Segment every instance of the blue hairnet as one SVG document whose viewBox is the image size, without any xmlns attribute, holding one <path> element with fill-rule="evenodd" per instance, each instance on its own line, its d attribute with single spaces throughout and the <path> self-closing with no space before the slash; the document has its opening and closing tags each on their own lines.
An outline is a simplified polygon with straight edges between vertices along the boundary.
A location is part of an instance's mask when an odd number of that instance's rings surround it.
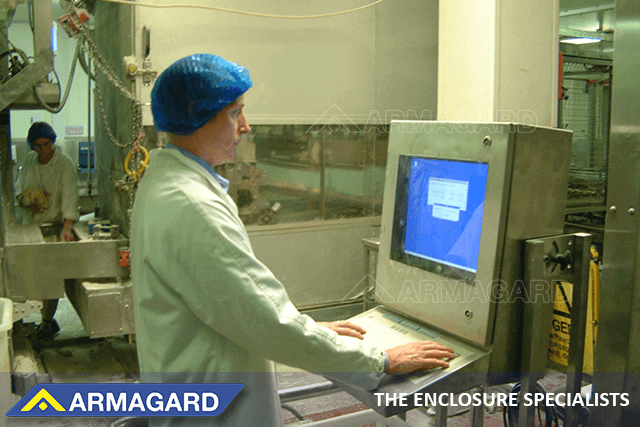
<svg viewBox="0 0 640 427">
<path fill-rule="evenodd" d="M 158 130 L 180 135 L 190 135 L 202 126 L 217 113 L 226 106 L 234 101 L 252 86 L 248 71 L 243 67 L 211 54 L 194 54 L 176 61 L 171 65 L 157 78 L 151 94 L 151 105 L 155 126 Z"/>
<path fill-rule="evenodd" d="M 44 122 L 34 122 L 30 128 L 28 132 L 27 141 L 30 148 L 33 149 L 33 142 L 38 139 L 42 138 L 46 138 L 52 141 L 52 144 L 55 143 L 57 135 L 52 127 L 48 123 Z"/>
</svg>

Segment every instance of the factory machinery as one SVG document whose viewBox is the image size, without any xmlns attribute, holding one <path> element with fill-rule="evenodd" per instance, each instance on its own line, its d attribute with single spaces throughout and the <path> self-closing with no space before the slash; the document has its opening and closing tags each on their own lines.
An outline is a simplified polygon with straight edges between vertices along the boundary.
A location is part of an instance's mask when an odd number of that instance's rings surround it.
<svg viewBox="0 0 640 427">
<path fill-rule="evenodd" d="M 522 372 L 523 389 L 533 390 L 539 373 L 545 369 L 548 330 L 541 326 L 548 319 L 549 305 L 537 307 L 510 301 L 454 301 L 450 304 L 434 303 L 425 311 L 424 301 L 406 297 L 407 304 L 389 300 L 382 291 L 403 292 L 400 276 L 419 283 L 423 278 L 440 284 L 456 281 L 451 291 L 481 296 L 512 295 L 519 281 L 574 279 L 579 282 L 589 243 L 587 236 L 562 236 L 570 157 L 570 133 L 502 124 L 489 124 L 457 140 L 449 132 L 391 132 L 394 148 L 387 157 L 390 126 L 378 126 L 374 133 L 342 127 L 342 133 L 325 127 L 314 129 L 302 126 L 258 126 L 244 143 L 235 162 L 219 166 L 218 171 L 232 181 L 230 191 L 246 224 L 262 224 L 261 230 L 248 228 L 257 255 L 280 277 L 303 284 L 303 288 L 287 288 L 295 305 L 311 311 L 332 306 L 361 309 L 367 292 L 375 293 L 375 322 L 385 334 L 413 321 L 426 326 L 420 329 L 437 335 L 463 349 L 462 355 L 449 371 L 405 381 L 386 380 L 385 391 L 419 393 L 436 388 L 460 393 L 468 385 L 501 384 L 511 381 L 510 373 Z M 148 163 L 148 148 L 163 145 L 163 139 L 143 124 L 141 99 L 129 88 L 134 81 L 149 87 L 156 74 L 149 59 L 150 34 L 143 32 L 143 61 L 139 67 L 135 59 L 126 60 L 122 72 L 115 72 L 100 54 L 85 24 L 89 16 L 83 10 L 71 7 L 58 22 L 78 43 L 77 59 L 96 85 L 97 107 L 118 167 L 101 185 L 115 206 L 101 206 L 102 214 L 112 220 L 79 222 L 74 227 L 77 242 L 56 242 L 57 228 L 15 224 L 13 182 L 8 125 L 1 127 L 3 297 L 13 300 L 15 322 L 42 308 L 40 300 L 69 296 L 90 338 L 134 334 L 128 243 L 129 219 L 135 191 Z M 400 216 L 413 201 L 402 198 L 413 166 L 427 159 L 491 165 L 475 209 L 487 212 L 475 231 L 476 250 L 469 265 L 444 259 L 444 254 L 420 254 L 429 248 L 409 248 L 399 231 L 405 222 Z M 0 109 L 59 107 L 65 104 L 58 86 L 45 80 L 54 67 L 51 46 L 52 7 L 50 0 L 33 0 L 35 58 L 27 59 L 16 49 L 7 47 L 9 67 L 0 89 Z M 383 214 L 377 289 L 369 288 L 360 271 L 346 279 L 339 277 L 361 263 L 361 239 L 379 235 L 384 187 L 385 210 Z M 130 106 L 130 133 L 115 128 L 116 120 L 107 118 L 99 86 L 109 87 Z M 295 259 L 300 256 L 313 260 L 317 255 L 340 258 L 331 271 L 301 273 Z M 385 417 L 403 412 L 397 405 L 378 405 L 371 394 L 339 384 Z M 273 228 L 275 223 L 297 220 L 350 218 L 361 221 Z M 467 199 L 452 208 L 443 203 L 433 217 L 451 220 L 466 215 Z M 445 178 L 440 192 L 455 196 L 464 193 L 457 172 Z M 534 415 L 523 409 L 521 425 L 528 425 Z M 580 374 L 573 372 L 571 390 L 578 388 Z M 544 158 L 560 147 L 555 164 Z M 581 372 L 581 360 L 572 360 L 570 368 Z M 591 181 L 586 165 L 580 172 L 583 181 Z M 329 288 L 331 283 L 347 284 L 347 288 Z M 304 206 L 297 213 L 291 208 L 301 201 Z M 575 318 L 576 336 L 582 322 Z M 94 64 L 95 74 L 91 70 L 86 54 Z M 497 283 L 504 282 L 509 288 L 501 290 Z M 420 122 L 421 130 L 429 127 L 428 122 Z M 546 185 L 531 185 L 544 178 Z M 273 252 L 273 246 L 290 248 Z M 125 215 L 111 215 L 119 209 Z"/>
<path fill-rule="evenodd" d="M 607 198 L 606 193 L 611 113 L 611 87 L 613 68 L 611 54 L 603 54 L 586 57 L 561 44 L 563 52 L 561 59 L 562 72 L 561 77 L 562 91 L 559 103 L 559 127 L 573 131 L 570 178 L 567 197 L 566 220 L 565 226 L 567 231 L 585 231 L 593 235 L 593 241 L 602 253 Z"/>
<path fill-rule="evenodd" d="M 90 78 L 95 96 L 98 139 L 95 160 L 90 149 L 94 144 L 90 140 L 86 145 L 85 173 L 88 179 L 85 190 L 92 194 L 91 174 L 105 172 L 96 196 L 103 221 L 93 224 L 80 221 L 74 229 L 78 242 L 52 242 L 55 230 L 15 224 L 14 167 L 10 155 L 11 137 L 7 126 L 2 136 L 2 198 L 4 265 L 3 295 L 15 301 L 15 321 L 39 310 L 41 299 L 60 298 L 66 293 L 76 309 L 90 337 L 95 338 L 133 333 L 127 235 L 135 190 L 148 162 L 148 149 L 164 146 L 163 135 L 157 135 L 152 127 L 142 125 L 142 104 L 135 92 L 135 86 L 150 86 L 157 74 L 149 59 L 150 34 L 143 31 L 142 49 L 144 60 L 139 65 L 133 57 L 124 57 L 121 68 L 114 69 L 102 54 L 87 26 L 89 14 L 68 3 L 69 10 L 57 18 L 58 25 L 77 41 L 72 70 L 78 62 Z M 257 126 L 256 132 L 242 145 L 235 162 L 219 166 L 219 172 L 231 180 L 230 193 L 240 208 L 240 215 L 246 224 L 270 225 L 294 221 L 354 218 L 363 221 L 355 223 L 305 226 L 303 232 L 289 228 L 282 233 L 266 228 L 251 235 L 257 253 L 268 252 L 273 239 L 283 238 L 306 246 L 307 238 L 315 239 L 316 249 L 334 245 L 355 255 L 343 257 L 334 249 L 327 249 L 340 260 L 333 265 L 353 265 L 351 258 L 360 256 L 359 240 L 377 234 L 381 204 L 387 131 L 339 134 L 328 129 L 312 130 L 297 125 L 294 140 L 304 140 L 303 147 L 293 144 L 286 131 L 278 137 L 279 126 Z M 47 80 L 53 69 L 51 23 L 54 18 L 50 0 L 34 0 L 28 4 L 33 20 L 34 58 L 29 58 L 16 47 L 10 47 L 10 67 L 0 89 L 0 107 L 8 109 L 45 109 L 56 113 L 64 106 L 69 86 L 63 95 L 58 85 Z M 298 307 L 310 309 L 345 303 L 342 299 L 359 279 L 360 269 L 351 268 L 353 274 L 336 289 L 319 289 L 322 295 L 311 296 L 304 288 L 289 290 Z M 107 110 L 113 94 L 133 112 L 123 120 L 115 119 Z M 305 284 L 312 277 L 308 271 L 304 281 L 280 269 L 282 276 Z M 7 27 L 18 5 L 14 2 L 7 11 Z M 326 282 L 324 275 L 311 280 Z M 292 176 L 290 170 L 300 172 L 300 176 Z M 32 265 L 43 265 L 37 271 Z M 279 270 L 278 261 L 273 268 Z"/>
<path fill-rule="evenodd" d="M 72 69 L 82 70 L 90 77 L 89 96 L 95 95 L 96 130 L 95 159 L 92 154 L 93 141 L 87 141 L 81 178 L 87 178 L 84 190 L 91 195 L 92 173 L 99 174 L 98 189 L 90 199 L 97 199 L 102 220 L 82 220 L 74 225 L 75 242 L 56 241 L 59 231 L 54 226 L 17 225 L 14 191 L 15 155 L 11 155 L 12 138 L 7 124 L 2 126 L 1 137 L 3 296 L 13 303 L 13 323 L 41 310 L 43 300 L 69 297 L 90 339 L 134 334 L 128 243 L 129 219 L 136 188 L 148 163 L 148 149 L 164 146 L 164 135 L 158 135 L 152 127 L 142 125 L 141 103 L 134 87 L 150 86 L 157 74 L 149 60 L 149 33 L 143 39 L 144 60 L 138 65 L 135 60 L 127 56 L 115 71 L 104 56 L 110 56 L 108 50 L 96 45 L 99 35 L 88 32 L 88 12 L 71 5 L 60 17 L 54 17 L 51 0 L 34 0 L 20 6 L 29 8 L 33 21 L 34 56 L 30 58 L 14 46 L 7 47 L 10 65 L 0 88 L 0 110 L 45 109 L 54 113 L 64 106 L 69 87 L 65 91 L 47 78 L 53 70 L 51 22 L 55 20 L 77 43 Z M 377 180 L 378 192 L 361 188 L 339 188 L 338 177 L 330 174 L 345 172 L 365 183 L 365 169 L 370 166 L 384 171 L 386 141 L 378 142 L 355 135 L 338 138 L 327 129 L 304 136 L 313 141 L 296 155 L 283 154 L 281 140 L 269 138 L 277 147 L 256 154 L 255 144 L 264 142 L 259 131 L 242 145 L 235 162 L 221 166 L 219 171 L 231 180 L 230 194 L 236 199 L 244 223 L 270 226 L 249 231 L 256 252 L 286 282 L 302 285 L 288 289 L 295 304 L 303 309 L 319 312 L 336 305 L 340 314 L 324 316 L 344 318 L 361 308 L 362 296 L 347 300 L 343 298 L 361 279 L 361 239 L 378 235 L 379 219 L 373 216 L 380 211 L 382 177 Z M 333 273 L 320 268 L 301 271 L 294 259 L 301 257 L 311 261 L 318 252 L 330 254 L 325 261 L 336 267 Z M 307 187 L 294 187 L 297 178 L 283 176 L 292 161 L 301 163 L 300 171 L 314 176 Z M 312 219 L 347 218 L 355 220 L 326 223 L 321 221 L 299 227 L 282 224 L 284 228 L 274 228 L 274 223 Z M 124 120 L 112 113 L 112 95 L 131 112 Z M 9 26 L 18 3 L 8 4 L 5 26 Z M 274 260 L 273 244 L 285 247 Z M 273 128 L 265 125 L 262 131 Z"/>
<path fill-rule="evenodd" d="M 128 240 L 120 232 L 120 227 L 108 221 L 80 221 L 73 226 L 77 242 L 57 242 L 60 230 L 53 226 L 17 225 L 15 217 L 11 141 L 8 122 L 8 113 L 4 113 L 7 121 L 2 124 L 1 141 L 3 252 L 3 296 L 14 301 L 13 322 L 17 321 L 40 309 L 42 300 L 62 298 L 66 293 L 76 309 L 90 338 L 129 334 L 134 333 L 131 284 L 129 280 Z M 63 95 L 58 84 L 49 82 L 48 77 L 53 70 L 52 31 L 53 14 L 51 0 L 35 0 L 28 3 L 33 29 L 34 57 L 30 58 L 11 43 L 5 33 L 5 57 L 9 59 L 0 90 L 0 110 L 45 109 L 53 113 L 59 112 L 66 102 L 73 76 L 71 75 Z M 88 33 L 86 11 L 69 6 L 68 11 L 58 18 L 59 25 L 78 41 L 71 69 L 73 74 L 78 62 L 93 81 L 97 79 L 89 65 L 93 60 L 96 72 L 100 71 L 126 98 L 135 99 L 118 80 L 114 73 L 99 54 Z M 135 133 L 123 168 L 126 175 L 116 183 L 133 201 L 133 191 L 148 161 L 146 150 L 138 144 L 143 132 L 134 128 Z M 90 140 L 84 148 L 84 174 L 88 175 L 87 190 L 91 194 L 91 174 L 95 169 Z M 18 3 L 8 2 L 3 10 L 6 14 L 5 29 L 10 23 Z M 98 104 L 102 112 L 102 99 Z M 101 93 L 96 84 L 96 94 Z"/>
</svg>

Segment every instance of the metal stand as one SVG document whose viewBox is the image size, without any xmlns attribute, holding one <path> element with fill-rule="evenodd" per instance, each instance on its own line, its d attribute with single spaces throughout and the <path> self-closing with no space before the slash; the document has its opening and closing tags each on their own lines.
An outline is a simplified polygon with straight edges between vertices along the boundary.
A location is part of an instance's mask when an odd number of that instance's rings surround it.
<svg viewBox="0 0 640 427">
<path fill-rule="evenodd" d="M 557 236 L 527 240 L 525 246 L 524 298 L 522 344 L 521 394 L 536 392 L 537 380 L 544 375 L 546 368 L 550 326 L 553 312 L 555 291 L 554 286 L 557 282 L 564 281 L 573 284 L 573 302 L 571 310 L 571 339 L 567 372 L 567 393 L 575 394 L 580 392 L 582 376 L 584 345 L 586 326 L 591 235 L 582 233 Z M 526 404 L 521 398 L 518 424 L 523 427 L 534 426 L 535 406 Z M 576 427 L 580 408 L 566 405 L 564 426 Z"/>
<path fill-rule="evenodd" d="M 363 239 L 364 253 L 364 267 L 365 287 L 363 293 L 363 311 L 367 311 L 373 305 L 371 304 L 375 299 L 375 279 L 377 259 L 380 242 L 379 236 L 374 238 L 367 238 Z"/>
<path fill-rule="evenodd" d="M 434 424 L 435 427 L 446 427 L 447 423 L 447 414 L 448 410 L 446 405 L 439 405 L 435 407 L 435 409 L 436 414 Z"/>
<path fill-rule="evenodd" d="M 478 406 L 472 405 L 470 411 L 470 427 L 483 427 L 484 423 L 484 405 Z M 485 390 L 484 386 L 478 387 L 474 392 L 476 391 L 483 395 Z"/>
<path fill-rule="evenodd" d="M 441 406 L 441 405 L 434 407 L 435 412 L 434 427 L 446 427 L 448 418 L 449 417 L 448 408 L 452 403 L 447 397 L 446 405 Z M 471 405 L 469 409 L 469 427 L 483 427 L 484 423 L 484 406 L 479 406 Z M 477 393 L 484 394 L 484 386 L 480 386 L 472 390 L 471 393 Z M 455 416 L 456 412 L 450 415 Z"/>
</svg>

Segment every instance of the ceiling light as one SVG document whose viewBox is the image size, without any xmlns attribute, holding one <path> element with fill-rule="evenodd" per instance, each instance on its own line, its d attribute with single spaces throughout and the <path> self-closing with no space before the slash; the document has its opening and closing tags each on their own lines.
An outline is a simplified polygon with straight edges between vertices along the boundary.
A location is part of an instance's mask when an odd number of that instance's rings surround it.
<svg viewBox="0 0 640 427">
<path fill-rule="evenodd" d="M 564 39 L 560 40 L 561 43 L 578 44 L 586 44 L 597 43 L 601 41 L 601 39 L 597 38 L 566 38 L 568 39 Z"/>
</svg>

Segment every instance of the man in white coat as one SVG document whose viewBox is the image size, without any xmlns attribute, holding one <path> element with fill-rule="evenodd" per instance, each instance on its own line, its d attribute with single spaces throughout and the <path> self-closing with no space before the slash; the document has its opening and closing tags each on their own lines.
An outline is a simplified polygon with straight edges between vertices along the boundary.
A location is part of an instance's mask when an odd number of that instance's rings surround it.
<svg viewBox="0 0 640 427">
<path fill-rule="evenodd" d="M 376 388 L 383 373 L 403 373 L 449 365 L 445 360 L 453 357 L 453 349 L 429 342 L 413 343 L 387 350 L 372 347 L 361 341 L 364 329 L 347 322 L 317 323 L 294 307 L 281 283 L 254 255 L 236 206 L 227 194 L 228 182 L 212 170 L 214 166 L 233 159 L 241 136 L 251 131 L 244 113 L 243 93 L 253 85 L 246 69 L 214 55 L 195 54 L 175 62 L 158 77 L 152 92 L 152 110 L 156 129 L 169 133 L 171 143 L 165 148 L 152 151 L 149 164 L 137 193 L 132 216 L 131 251 L 137 348 L 143 382 L 186 383 L 241 383 L 245 386 L 228 408 L 218 417 L 207 419 L 182 418 L 152 419 L 152 425 L 173 426 L 278 426 L 282 425 L 273 365 L 274 361 L 313 372 L 319 372 L 368 389 Z"/>
<path fill-rule="evenodd" d="M 40 225 L 47 223 L 62 225 L 62 229 L 59 236 L 61 241 L 74 241 L 75 237 L 72 231 L 72 226 L 79 218 L 76 168 L 71 158 L 55 147 L 56 135 L 54 129 L 46 122 L 36 122 L 30 127 L 27 138 L 27 142 L 33 151 L 28 154 L 19 172 L 16 184 L 17 200 L 19 204 L 20 223 L 27 224 L 34 223 Z M 54 317 L 58 304 L 58 299 L 48 299 L 43 301 L 42 322 L 38 327 L 37 334 L 39 339 L 50 340 L 59 332 L 60 328 Z"/>
</svg>

